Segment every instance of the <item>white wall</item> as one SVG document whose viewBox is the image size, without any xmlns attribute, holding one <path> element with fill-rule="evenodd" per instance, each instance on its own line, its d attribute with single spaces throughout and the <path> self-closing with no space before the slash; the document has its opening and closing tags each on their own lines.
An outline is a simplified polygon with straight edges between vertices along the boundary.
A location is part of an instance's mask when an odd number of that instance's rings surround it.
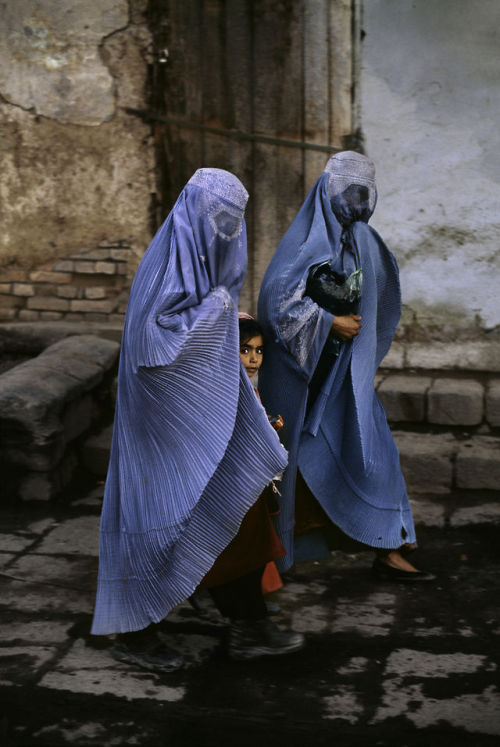
<svg viewBox="0 0 500 747">
<path fill-rule="evenodd" d="M 379 202 L 371 223 L 379 231 L 399 261 L 406 314 L 425 327 L 443 324 L 456 329 L 492 328 L 500 324 L 500 102 L 499 90 L 500 76 L 500 1 L 490 0 L 365 0 L 364 5 L 361 81 L 361 122 L 367 154 L 376 162 Z"/>
</svg>

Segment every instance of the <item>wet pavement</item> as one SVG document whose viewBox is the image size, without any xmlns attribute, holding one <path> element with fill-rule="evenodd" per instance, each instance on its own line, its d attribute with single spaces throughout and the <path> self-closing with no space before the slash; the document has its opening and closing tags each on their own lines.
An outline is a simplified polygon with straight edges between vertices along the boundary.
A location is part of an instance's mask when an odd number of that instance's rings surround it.
<svg viewBox="0 0 500 747">
<path fill-rule="evenodd" d="M 110 639 L 89 636 L 97 567 L 98 525 L 102 487 L 98 485 L 73 502 L 33 503 L 0 511 L 0 744 L 4 747 L 79 745 L 110 745 L 225 747 L 240 745 L 342 746 L 377 745 L 395 747 L 462 745 L 481 747 L 500 744 L 500 570 L 498 505 L 491 504 L 461 513 L 462 519 L 437 521 L 431 510 L 419 525 L 420 547 L 414 555 L 415 563 L 439 574 L 436 583 L 409 586 L 375 581 L 370 574 L 372 554 L 335 551 L 327 560 L 300 564 L 287 576 L 285 586 L 271 597 L 281 608 L 274 620 L 306 634 L 307 648 L 296 654 L 247 662 L 232 662 L 225 654 L 226 623 L 204 599 L 201 614 L 187 603 L 178 607 L 162 625 L 162 637 L 184 652 L 187 666 L 176 673 L 160 675 L 140 670 L 110 658 Z"/>
</svg>

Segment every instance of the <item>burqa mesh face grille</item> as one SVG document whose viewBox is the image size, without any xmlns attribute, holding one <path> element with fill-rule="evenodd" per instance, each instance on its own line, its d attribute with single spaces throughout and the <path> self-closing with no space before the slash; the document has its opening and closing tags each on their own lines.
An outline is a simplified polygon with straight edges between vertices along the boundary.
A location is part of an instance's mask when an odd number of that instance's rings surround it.
<svg viewBox="0 0 500 747">
<path fill-rule="evenodd" d="M 343 200 L 336 200 L 337 204 L 345 203 L 348 207 L 347 211 L 354 215 L 362 214 L 364 218 L 358 218 L 366 222 L 375 209 L 377 194 L 375 182 L 375 168 L 373 163 L 366 157 L 358 153 L 350 151 L 346 151 L 335 155 L 330 158 L 324 170 L 329 176 L 327 189 L 328 195 L 332 201 L 342 194 Z"/>
</svg>

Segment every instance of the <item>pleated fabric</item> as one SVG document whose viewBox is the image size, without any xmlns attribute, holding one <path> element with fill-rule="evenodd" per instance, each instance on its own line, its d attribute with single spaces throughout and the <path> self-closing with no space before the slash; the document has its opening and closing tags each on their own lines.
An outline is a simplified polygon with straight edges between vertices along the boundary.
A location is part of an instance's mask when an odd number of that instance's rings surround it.
<svg viewBox="0 0 500 747">
<path fill-rule="evenodd" d="M 243 216 L 248 194 L 235 175 L 216 169 L 199 169 L 186 185 L 172 210 L 145 253 L 132 284 L 121 349 L 118 390 L 112 446 L 101 520 L 98 586 L 92 630 L 93 635 L 136 631 L 164 618 L 169 611 L 192 593 L 224 548 L 232 541 L 248 509 L 253 505 L 267 483 L 286 466 L 286 453 L 256 397 L 240 361 L 237 304 L 246 268 L 246 236 Z"/>
<path fill-rule="evenodd" d="M 276 520 L 278 532 L 288 554 L 276 564 L 283 571 L 293 563 L 293 550 L 296 473 L 300 470 L 308 486 L 330 519 L 348 535 L 372 547 L 397 548 L 406 541 L 415 542 L 414 525 L 398 454 L 383 408 L 374 390 L 375 373 L 390 346 L 400 317 L 401 305 L 398 269 L 395 259 L 380 237 L 367 223 L 376 203 L 376 194 L 373 164 L 357 153 L 346 152 L 333 157 L 307 197 L 297 216 L 282 240 L 266 272 L 259 297 L 258 316 L 266 334 L 266 354 L 259 376 L 259 386 L 263 403 L 269 413 L 280 412 L 286 421 L 282 439 L 289 452 L 289 463 L 282 482 L 282 510 Z M 338 360 L 332 360 L 330 371 L 306 417 L 308 387 L 331 328 L 333 317 L 304 294 L 310 267 L 329 260 L 334 271 L 347 274 L 362 267 L 362 298 L 358 312 L 362 317 L 362 330 L 351 342 L 343 343 Z"/>
</svg>

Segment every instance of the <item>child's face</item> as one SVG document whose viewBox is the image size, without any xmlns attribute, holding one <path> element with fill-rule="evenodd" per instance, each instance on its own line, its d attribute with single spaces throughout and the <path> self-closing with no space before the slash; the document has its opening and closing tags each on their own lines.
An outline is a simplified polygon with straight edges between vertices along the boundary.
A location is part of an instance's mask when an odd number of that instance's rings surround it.
<svg viewBox="0 0 500 747">
<path fill-rule="evenodd" d="M 256 335 L 240 344 L 240 356 L 248 376 L 251 377 L 258 371 L 262 363 L 263 357 L 263 350 L 264 343 L 262 335 Z"/>
</svg>

